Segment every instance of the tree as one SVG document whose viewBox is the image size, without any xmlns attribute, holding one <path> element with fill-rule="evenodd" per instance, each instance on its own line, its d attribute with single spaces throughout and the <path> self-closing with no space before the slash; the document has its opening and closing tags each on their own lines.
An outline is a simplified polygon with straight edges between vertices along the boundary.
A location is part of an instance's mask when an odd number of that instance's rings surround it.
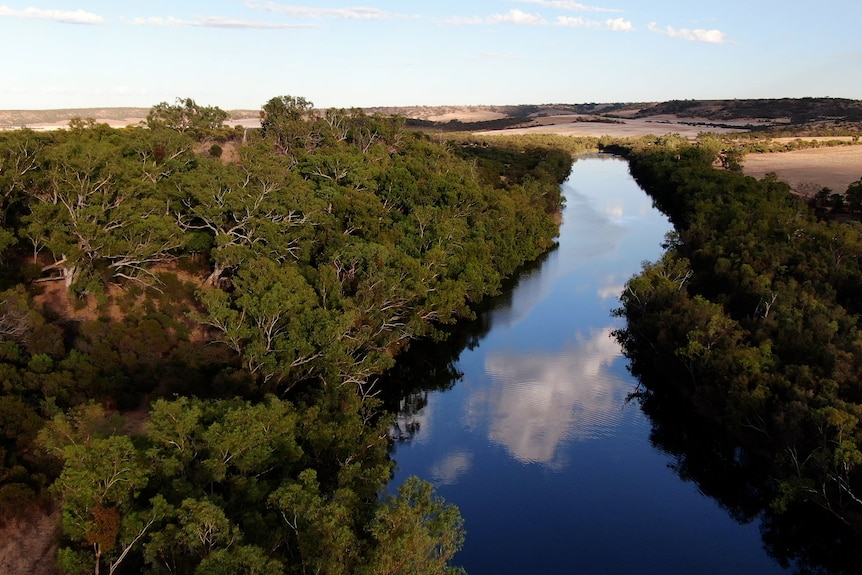
<svg viewBox="0 0 862 575">
<path fill-rule="evenodd" d="M 200 319 L 221 332 L 221 339 L 242 356 L 245 367 L 265 384 L 277 386 L 281 384 L 291 388 L 298 381 L 323 375 L 322 366 L 337 359 L 331 355 L 346 330 L 343 325 L 348 319 L 321 308 L 317 295 L 302 275 L 296 264 L 280 265 L 266 258 L 255 258 L 239 270 L 233 281 L 236 290 L 231 294 L 218 290 L 205 289 L 200 292 L 200 298 L 208 313 Z"/>
<path fill-rule="evenodd" d="M 257 255 L 265 255 L 278 262 L 295 261 L 305 248 L 303 243 L 308 237 L 322 208 L 312 195 L 307 183 L 284 169 L 273 158 L 262 155 L 259 150 L 248 148 L 243 151 L 241 166 L 227 165 L 215 160 L 204 161 L 206 168 L 187 175 L 180 190 L 181 207 L 176 210 L 175 216 L 180 227 L 186 231 L 204 231 L 212 235 L 213 243 L 210 255 L 213 261 L 213 271 L 205 281 L 205 285 L 217 285 L 222 276 L 233 271 Z"/>
<path fill-rule="evenodd" d="M 204 106 L 198 105 L 192 98 L 177 98 L 174 105 L 163 102 L 151 108 L 146 119 L 147 125 L 151 130 L 168 129 L 180 132 L 190 132 L 201 137 L 223 127 L 230 116 L 227 112 L 217 107 Z"/>
<path fill-rule="evenodd" d="M 293 163 L 297 163 L 299 150 L 312 150 L 322 138 L 314 129 L 314 110 L 313 103 L 304 98 L 286 95 L 272 98 L 262 107 L 261 118 L 262 136 L 274 143 L 277 153 L 284 156 L 290 157 Z"/>
<path fill-rule="evenodd" d="M 851 213 L 858 214 L 862 213 L 862 179 L 850 184 L 845 193 L 845 199 L 847 207 Z"/>
<path fill-rule="evenodd" d="M 0 133 L 0 226 L 5 226 L 9 210 L 17 203 L 25 199 L 27 191 L 32 187 L 34 175 L 40 171 L 43 151 L 47 144 L 46 140 L 31 130 L 23 129 L 14 131 Z"/>
<path fill-rule="evenodd" d="M 347 489 L 339 489 L 330 496 L 322 492 L 314 469 L 306 469 L 299 474 L 298 481 L 286 483 L 270 495 L 269 502 L 278 512 L 290 535 L 288 545 L 293 548 L 302 572 L 310 572 L 331 575 L 344 575 L 354 572 L 361 553 L 361 545 L 357 535 L 354 494 Z"/>
<path fill-rule="evenodd" d="M 397 497 L 389 497 L 378 509 L 368 529 L 377 544 L 363 573 L 382 575 L 442 574 L 454 575 L 464 571 L 451 566 L 449 562 L 461 547 L 465 536 L 463 521 L 456 507 L 445 503 L 433 493 L 431 485 L 412 476 L 399 488 Z"/>
<path fill-rule="evenodd" d="M 150 471 L 138 454 L 129 437 L 115 435 L 104 439 L 96 438 L 84 444 L 71 444 L 62 451 L 65 461 L 63 472 L 53 487 L 63 496 L 64 508 L 63 532 L 74 541 L 92 546 L 96 564 L 95 573 L 99 574 L 99 565 L 104 555 L 109 560 L 109 572 L 113 573 L 129 552 L 152 526 L 164 514 L 165 502 L 159 495 L 151 501 L 151 508 L 142 514 L 136 507 L 135 499 L 147 483 Z"/>
<path fill-rule="evenodd" d="M 100 267 L 107 268 L 109 277 L 140 281 L 146 276 L 153 277 L 149 270 L 150 265 L 172 259 L 174 250 L 182 245 L 181 233 L 165 204 L 154 193 L 153 185 L 135 177 L 135 167 L 122 152 L 119 142 L 102 137 L 96 127 L 71 134 L 68 141 L 54 147 L 48 157 L 47 182 L 33 193 L 35 201 L 27 218 L 27 233 L 37 252 L 42 245 L 51 252 L 55 261 L 43 267 L 43 271 L 60 270 L 67 287 L 75 285 L 82 276 L 86 276 Z"/>
</svg>

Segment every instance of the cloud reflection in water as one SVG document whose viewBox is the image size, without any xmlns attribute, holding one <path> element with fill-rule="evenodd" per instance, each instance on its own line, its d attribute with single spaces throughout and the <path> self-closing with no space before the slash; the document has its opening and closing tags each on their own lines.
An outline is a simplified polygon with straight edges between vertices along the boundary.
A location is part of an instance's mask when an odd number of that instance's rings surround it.
<svg viewBox="0 0 862 575">
<path fill-rule="evenodd" d="M 608 369 L 620 353 L 619 345 L 611 336 L 611 327 L 593 330 L 587 337 L 578 336 L 574 342 L 556 354 L 541 353 L 493 352 L 486 357 L 485 368 L 493 383 L 486 388 L 475 392 L 467 402 L 468 418 L 476 425 L 486 425 L 491 441 L 505 446 L 514 458 L 525 463 L 539 463 L 555 468 L 563 467 L 566 462 L 559 449 L 561 444 L 573 440 L 584 440 L 603 436 L 611 432 L 621 417 L 628 384 Z"/>
<path fill-rule="evenodd" d="M 431 467 L 431 475 L 435 484 L 440 485 L 448 485 L 455 484 L 462 475 L 471 469 L 473 461 L 473 454 L 463 451 L 459 451 L 450 454 L 435 462 Z"/>
</svg>

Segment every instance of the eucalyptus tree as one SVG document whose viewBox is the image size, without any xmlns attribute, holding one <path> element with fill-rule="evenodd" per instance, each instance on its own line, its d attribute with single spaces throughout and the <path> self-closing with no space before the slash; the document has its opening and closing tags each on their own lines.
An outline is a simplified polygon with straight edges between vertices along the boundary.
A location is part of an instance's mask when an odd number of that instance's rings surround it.
<svg viewBox="0 0 862 575">
<path fill-rule="evenodd" d="M 312 102 L 302 97 L 286 95 L 272 98 L 262 107 L 261 118 L 262 136 L 273 143 L 277 154 L 289 158 L 292 164 L 297 163 L 303 151 L 314 149 L 321 140 L 320 136 L 314 128 L 314 106 Z"/>
<path fill-rule="evenodd" d="M 281 263 L 308 258 L 309 240 L 323 212 L 323 204 L 316 199 L 309 184 L 285 167 L 280 160 L 260 148 L 251 145 L 241 149 L 241 161 L 237 164 L 227 164 L 215 159 L 199 158 L 200 168 L 187 174 L 177 183 L 174 195 L 178 201 L 173 214 L 183 231 L 207 233 L 213 245 L 210 252 L 213 268 L 204 284 L 215 285 L 224 274 L 235 270 L 256 256 L 264 256 Z"/>
<path fill-rule="evenodd" d="M 165 203 L 155 192 L 155 183 L 142 176 L 136 160 L 126 154 L 126 138 L 103 127 L 94 125 L 72 130 L 46 152 L 44 176 L 31 191 L 30 213 L 25 219 L 26 226 L 24 233 L 33 243 L 35 255 L 46 250 L 52 258 L 42 271 L 59 270 L 62 274 L 52 279 L 63 279 L 68 287 L 77 284 L 81 278 L 101 274 L 108 279 L 114 278 L 145 282 L 154 277 L 149 268 L 154 264 L 172 259 L 183 241 L 181 232 Z"/>
<path fill-rule="evenodd" d="M 200 137 L 223 127 L 225 122 L 229 119 L 230 115 L 216 106 L 202 106 L 198 104 L 191 98 L 177 98 L 175 104 L 171 105 L 166 102 L 162 102 L 151 108 L 146 119 L 147 126 L 152 130 L 156 130 L 164 128 L 180 132 L 188 132 Z"/>
</svg>

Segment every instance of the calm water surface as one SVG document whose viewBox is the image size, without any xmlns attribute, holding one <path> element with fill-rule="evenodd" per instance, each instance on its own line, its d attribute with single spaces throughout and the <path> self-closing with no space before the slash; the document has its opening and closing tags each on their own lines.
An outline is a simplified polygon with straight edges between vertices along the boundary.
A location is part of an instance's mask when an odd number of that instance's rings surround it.
<svg viewBox="0 0 862 575">
<path fill-rule="evenodd" d="M 424 407 L 400 419 L 400 429 L 413 432 L 395 448 L 397 468 L 393 489 L 411 474 L 433 482 L 444 499 L 459 506 L 466 523 L 467 539 L 455 562 L 473 575 L 584 573 L 690 574 L 785 573 L 763 550 L 757 521 L 740 526 L 714 500 L 701 494 L 695 484 L 681 480 L 670 466 L 674 460 L 649 444 L 650 423 L 637 404 L 625 400 L 636 385 L 610 332 L 622 323 L 610 315 L 625 281 L 640 270 L 640 262 L 660 257 L 660 243 L 671 226 L 629 176 L 627 162 L 610 156 L 590 156 L 578 160 L 564 189 L 567 204 L 557 250 L 519 279 L 512 292 L 482 318 L 489 331 L 461 353 L 455 366 L 463 375 L 448 391 L 428 393 Z"/>
</svg>

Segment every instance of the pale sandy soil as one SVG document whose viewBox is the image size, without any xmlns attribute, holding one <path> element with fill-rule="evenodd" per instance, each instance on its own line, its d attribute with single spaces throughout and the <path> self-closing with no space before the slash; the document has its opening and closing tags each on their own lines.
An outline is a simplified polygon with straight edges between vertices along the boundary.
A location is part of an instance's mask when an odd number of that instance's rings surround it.
<svg viewBox="0 0 862 575">
<path fill-rule="evenodd" d="M 448 122 L 452 120 L 458 120 L 464 122 L 472 122 L 487 121 L 505 118 L 508 115 L 498 112 L 477 110 L 473 111 L 451 112 L 439 115 L 430 116 L 425 119 L 430 121 L 441 122 Z"/>
<path fill-rule="evenodd" d="M 576 115 L 561 115 L 536 118 L 536 126 L 481 132 L 477 135 L 534 134 L 555 134 L 586 137 L 599 137 L 603 136 L 620 137 L 636 137 L 650 135 L 664 135 L 673 133 L 693 139 L 700 133 L 706 131 L 721 133 L 733 133 L 746 131 L 741 129 L 719 128 L 690 124 L 702 121 L 697 119 L 679 119 L 672 117 L 653 117 L 641 119 L 627 118 L 620 123 L 575 121 Z"/>
<path fill-rule="evenodd" d="M 53 121 L 55 122 L 44 122 L 28 123 L 21 126 L 6 128 L 4 129 L 16 129 L 21 127 L 25 127 L 35 131 L 49 131 L 68 128 L 68 121 L 62 122 Z M 111 118 L 95 118 L 96 123 L 103 124 L 107 124 L 113 128 L 121 128 L 129 126 L 135 126 L 145 121 L 145 118 L 125 118 L 121 119 Z"/>
<path fill-rule="evenodd" d="M 757 154 L 747 154 L 744 160 L 744 174 L 759 178 L 773 171 L 780 180 L 787 182 L 794 191 L 806 195 L 815 193 L 825 186 L 836 192 L 844 192 L 850 183 L 862 179 L 862 145 L 808 149 L 779 153 Z"/>
<path fill-rule="evenodd" d="M 95 118 L 96 123 L 103 124 L 107 124 L 113 128 L 121 128 L 129 126 L 135 126 L 146 122 L 146 118 L 126 118 L 122 119 L 108 118 Z M 48 122 L 44 123 L 39 123 L 27 124 L 26 127 L 35 131 L 47 131 L 68 128 L 68 122 Z M 260 122 L 259 118 L 243 118 L 235 120 L 232 119 L 225 122 L 230 127 L 239 125 L 248 128 L 256 128 L 260 127 Z"/>
</svg>

